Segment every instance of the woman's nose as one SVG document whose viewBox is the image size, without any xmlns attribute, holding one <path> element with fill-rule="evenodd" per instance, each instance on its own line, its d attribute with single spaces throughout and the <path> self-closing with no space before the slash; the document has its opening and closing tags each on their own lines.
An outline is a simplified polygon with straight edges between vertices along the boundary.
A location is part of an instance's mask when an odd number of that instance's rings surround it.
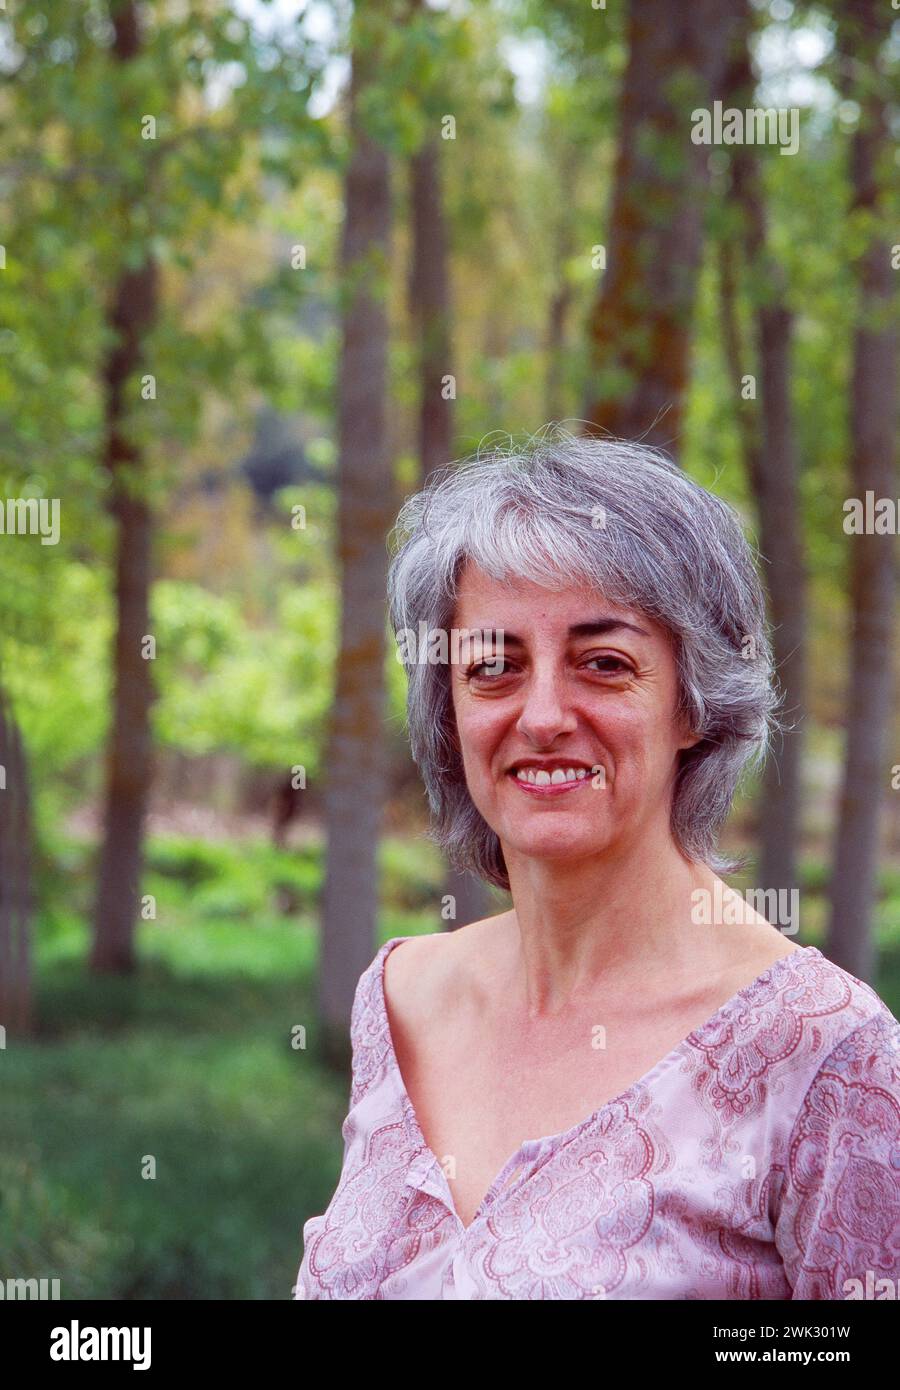
<svg viewBox="0 0 900 1390">
<path fill-rule="evenodd" d="M 550 745 L 561 733 L 572 732 L 577 726 L 577 722 L 564 676 L 553 672 L 540 674 L 533 673 L 526 687 L 523 706 L 517 725 L 517 731 L 536 746 Z"/>
</svg>

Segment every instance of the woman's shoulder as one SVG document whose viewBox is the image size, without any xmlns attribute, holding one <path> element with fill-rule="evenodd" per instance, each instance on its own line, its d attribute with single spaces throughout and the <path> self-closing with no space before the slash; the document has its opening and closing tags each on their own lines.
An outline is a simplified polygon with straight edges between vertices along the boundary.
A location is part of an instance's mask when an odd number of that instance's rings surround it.
<svg viewBox="0 0 900 1390">
<path fill-rule="evenodd" d="M 448 1008 L 465 983 L 474 961 L 480 961 L 483 966 L 488 957 L 492 933 L 495 937 L 500 917 L 490 917 L 450 931 L 392 939 L 384 944 L 376 959 L 380 966 L 381 986 L 392 1024 L 396 1020 L 399 1031 L 408 1032 L 434 1018 L 434 1010 Z"/>
<path fill-rule="evenodd" d="M 872 1068 L 885 1068 L 884 1075 L 890 1079 L 895 1092 L 900 1099 L 900 1023 L 884 1000 L 874 988 L 819 952 L 814 966 L 820 973 L 823 982 L 828 981 L 838 996 L 834 1015 L 835 1021 L 830 1037 L 831 1049 L 827 1059 L 827 1066 L 835 1065 L 843 1070 L 850 1059 L 864 1057 Z"/>
<path fill-rule="evenodd" d="M 885 1087 L 900 1103 L 900 1022 L 883 1003 L 881 1008 L 874 1010 L 867 1018 L 845 1033 L 832 1049 L 817 1073 L 817 1081 L 828 1075 L 840 1075 L 849 1080 Z"/>
<path fill-rule="evenodd" d="M 795 1299 L 834 1299 L 865 1296 L 854 1289 L 872 1270 L 900 1279 L 900 1248 L 896 1242 L 900 1223 L 900 1191 L 896 1156 L 900 1149 L 900 1023 L 883 1003 L 848 1032 L 821 1058 L 799 1107 L 785 1148 L 775 1212 L 775 1238 Z"/>
<path fill-rule="evenodd" d="M 827 957 L 819 948 L 809 946 L 785 956 L 768 978 L 762 977 L 765 988 L 749 992 L 754 996 L 745 1002 L 753 1005 L 759 1028 L 782 1040 L 782 1052 L 799 1070 L 803 1093 L 837 1071 L 844 1076 L 877 1073 L 900 1100 L 900 1024 L 880 995 L 869 985 Z M 758 1009 L 768 999 L 767 1010 Z"/>
<path fill-rule="evenodd" d="M 845 1037 L 862 1025 L 879 1020 L 888 1030 L 900 1028 L 900 1024 L 886 1003 L 872 986 L 832 960 L 817 947 L 805 947 L 802 953 L 791 957 L 795 963 L 806 962 L 811 983 L 810 988 L 830 1004 L 829 1012 L 836 1018 L 836 1031 Z"/>
</svg>

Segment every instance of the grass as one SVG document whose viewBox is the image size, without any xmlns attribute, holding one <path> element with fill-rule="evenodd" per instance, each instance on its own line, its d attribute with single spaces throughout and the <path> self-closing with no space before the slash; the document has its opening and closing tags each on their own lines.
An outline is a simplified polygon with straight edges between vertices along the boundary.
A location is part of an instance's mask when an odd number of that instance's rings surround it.
<svg viewBox="0 0 900 1390">
<path fill-rule="evenodd" d="M 300 1262 L 302 1223 L 328 1205 L 340 1167 L 349 1078 L 333 1075 L 315 1060 L 314 970 L 317 946 L 313 915 L 295 904 L 314 900 L 320 867 L 262 844 L 209 848 L 183 842 L 151 845 L 145 890 L 157 896 L 157 919 L 140 925 L 141 974 L 134 980 L 94 979 L 83 968 L 89 941 L 85 913 L 78 911 L 82 871 L 89 877 L 89 855 L 67 851 L 69 909 L 57 902 L 39 925 L 36 954 L 38 1038 L 26 1044 L 9 1040 L 0 1055 L 3 1079 L 3 1125 L 0 1134 L 0 1277 L 59 1277 L 63 1299 L 287 1299 Z M 385 875 L 406 905 L 421 898 L 434 865 L 427 855 L 387 844 Z M 382 937 L 437 929 L 422 901 L 417 908 L 391 906 L 382 920 Z M 307 1048 L 291 1046 L 297 1024 L 307 1029 Z M 284 890 L 294 893 L 290 917 L 282 914 Z"/>
<path fill-rule="evenodd" d="M 36 939 L 38 1036 L 27 1045 L 9 1038 L 1 1057 L 4 1123 L 0 1132 L 0 1277 L 59 1277 L 63 1299 L 287 1299 L 300 1261 L 302 1223 L 328 1205 L 340 1168 L 349 1078 L 329 1073 L 316 1059 L 315 968 L 317 949 L 314 910 L 322 872 L 316 851 L 282 853 L 263 843 L 213 847 L 189 840 L 151 843 L 145 890 L 156 897 L 157 919 L 141 923 L 139 943 L 143 969 L 135 980 L 94 979 L 84 970 L 91 866 L 88 848 L 64 844 L 65 874 L 55 875 Z M 428 844 L 397 841 L 384 846 L 382 937 L 438 930 L 440 867 Z M 879 915 L 882 971 L 877 988 L 896 1014 L 900 1008 L 900 883 L 887 878 Z M 804 865 L 804 942 L 818 943 L 824 915 L 821 865 Z M 292 1032 L 299 1024 L 307 1029 L 307 1049 L 291 1047 Z"/>
</svg>

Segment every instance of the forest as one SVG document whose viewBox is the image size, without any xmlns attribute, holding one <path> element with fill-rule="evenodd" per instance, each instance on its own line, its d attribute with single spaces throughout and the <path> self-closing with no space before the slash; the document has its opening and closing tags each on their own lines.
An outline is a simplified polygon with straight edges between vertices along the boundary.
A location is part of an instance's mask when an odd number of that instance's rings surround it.
<svg viewBox="0 0 900 1390">
<path fill-rule="evenodd" d="M 896 696 L 898 274 L 899 11 L 878 0 L 246 0 L 10 0 L 0 11 L 0 1189 L 0 1250 L 21 1277 L 60 1276 L 67 1299 L 288 1298 L 305 1217 L 325 1209 L 340 1167 L 354 985 L 384 939 L 457 927 L 507 907 L 505 894 L 453 869 L 428 837 L 427 800 L 405 736 L 405 676 L 386 617 L 387 539 L 403 500 L 447 464 L 560 422 L 570 431 L 648 442 L 737 509 L 760 556 L 788 727 L 762 770 L 742 786 L 723 843 L 752 857 L 736 885 L 799 894 L 799 941 L 817 946 L 900 1010 L 900 724 Z"/>
</svg>

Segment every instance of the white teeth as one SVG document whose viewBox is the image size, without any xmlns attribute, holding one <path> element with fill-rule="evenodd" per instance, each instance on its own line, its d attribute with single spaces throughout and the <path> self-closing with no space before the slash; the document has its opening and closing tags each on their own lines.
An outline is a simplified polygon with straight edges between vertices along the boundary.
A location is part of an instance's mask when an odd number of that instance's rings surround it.
<svg viewBox="0 0 900 1390">
<path fill-rule="evenodd" d="M 545 769 L 523 768 L 516 769 L 516 779 L 540 786 L 572 782 L 583 780 L 587 773 L 587 769 L 583 768 L 555 768 L 551 773 Z"/>
</svg>

